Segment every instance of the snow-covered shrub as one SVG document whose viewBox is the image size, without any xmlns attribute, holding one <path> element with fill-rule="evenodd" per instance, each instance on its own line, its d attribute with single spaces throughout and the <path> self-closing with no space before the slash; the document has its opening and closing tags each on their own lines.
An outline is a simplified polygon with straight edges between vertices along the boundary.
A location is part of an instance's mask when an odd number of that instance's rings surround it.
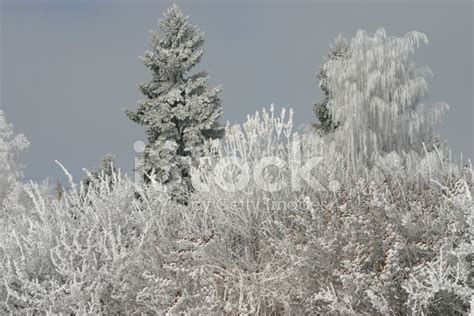
<svg viewBox="0 0 474 316">
<path fill-rule="evenodd" d="M 445 200 L 442 205 L 446 209 L 443 213 L 445 224 L 444 239 L 440 241 L 438 253 L 435 253 L 436 249 L 431 249 L 435 255 L 433 260 L 419 265 L 412 269 L 410 276 L 405 282 L 404 288 L 409 295 L 407 304 L 413 313 L 448 314 L 462 314 L 469 310 L 470 300 L 473 296 L 473 278 L 474 247 L 473 243 L 474 229 L 474 202 L 472 198 L 472 187 L 465 178 L 461 178 L 440 186 L 443 192 L 442 196 Z"/>
<path fill-rule="evenodd" d="M 84 314 L 137 313 L 180 314 L 411 314 L 456 311 L 467 312 L 472 292 L 472 167 L 461 171 L 440 152 L 437 170 L 429 180 L 424 173 L 415 173 L 428 154 L 387 155 L 377 164 L 383 175 L 382 180 L 372 180 L 372 171 L 368 169 L 366 177 L 349 177 L 337 168 L 345 165 L 344 158 L 331 152 L 331 143 L 312 134 L 291 136 L 291 120 L 268 111 L 252 117 L 242 128 L 228 126 L 227 136 L 217 143 L 209 144 L 211 160 L 234 153 L 252 167 L 265 155 L 291 155 L 292 137 L 298 138 L 302 161 L 317 153 L 334 157 L 317 165 L 316 169 L 326 169 L 316 179 L 326 187 L 325 177 L 342 180 L 339 187 L 319 192 L 303 181 L 301 191 L 293 191 L 290 185 L 276 192 L 265 191 L 252 179 L 243 190 L 228 192 L 210 180 L 207 192 L 196 192 L 188 206 L 176 204 L 152 182 L 148 185 L 136 185 L 124 176 L 113 172 L 111 178 L 99 177 L 88 191 L 71 183 L 72 190 L 65 192 L 60 202 L 43 193 L 33 183 L 27 189 L 35 205 L 8 227 L 0 241 L 0 311 L 7 313 L 43 312 Z M 272 180 L 292 173 L 288 164 L 278 171 L 269 167 L 266 172 Z"/>
<path fill-rule="evenodd" d="M 10 227 L 5 238 L 0 241 L 0 274 L 2 278 L 0 289 L 0 311 L 15 313 L 38 313 L 42 312 L 83 314 L 146 313 L 172 313 L 185 308 L 189 311 L 194 307 L 199 308 L 203 302 L 195 299 L 196 293 L 205 292 L 208 285 L 194 254 L 206 244 L 194 238 L 192 228 L 185 223 L 186 217 L 182 207 L 173 203 L 153 186 L 138 188 L 127 178 L 114 173 L 111 186 L 107 179 L 90 183 L 95 189 L 74 188 L 64 194 L 62 200 L 58 201 L 42 194 L 36 185 L 30 185 L 27 189 L 34 202 L 34 208 Z"/>
<path fill-rule="evenodd" d="M 242 191 L 230 192 L 210 182 L 209 191 L 196 196 L 205 218 L 209 218 L 208 229 L 213 226 L 214 243 L 219 244 L 219 266 L 226 271 L 234 271 L 225 279 L 224 291 L 227 309 L 235 313 L 250 312 L 275 313 L 292 312 L 297 313 L 402 314 L 443 310 L 457 310 L 466 312 L 472 290 L 469 286 L 469 256 L 472 252 L 469 236 L 472 228 L 472 206 L 469 201 L 473 186 L 467 177 L 461 176 L 460 168 L 452 163 L 444 151 L 435 147 L 431 152 L 393 152 L 379 155 L 374 166 L 357 175 L 346 171 L 351 161 L 337 152 L 333 136 L 321 137 L 311 131 L 299 137 L 281 126 L 292 126 L 291 118 L 286 121 L 271 110 L 251 117 L 244 127 L 228 126 L 218 158 L 232 155 L 242 159 L 241 164 L 252 170 L 261 158 L 276 155 L 286 161 L 291 156 L 292 142 L 297 141 L 303 162 L 315 155 L 323 158 L 315 168 L 315 179 L 328 190 L 316 191 L 306 182 L 302 191 L 292 191 L 289 186 L 275 192 L 266 192 L 251 179 Z M 430 294 L 421 287 L 411 287 L 411 280 L 436 263 L 440 252 L 448 244 L 456 248 L 462 240 L 464 256 L 453 257 L 444 273 L 461 268 L 457 278 L 446 278 L 445 295 L 436 284 L 431 284 Z M 445 187 L 457 181 L 464 184 L 463 203 L 455 205 L 447 199 Z M 277 172 L 267 171 L 271 179 L 291 178 L 290 162 Z M 458 235 L 449 234 L 453 224 L 457 227 Z M 334 179 L 340 185 L 334 190 L 329 190 Z M 420 301 L 420 294 L 431 300 L 427 303 Z M 237 179 L 243 175 L 238 172 L 228 176 Z M 299 201 L 295 207 L 289 207 L 289 201 Z"/>
</svg>

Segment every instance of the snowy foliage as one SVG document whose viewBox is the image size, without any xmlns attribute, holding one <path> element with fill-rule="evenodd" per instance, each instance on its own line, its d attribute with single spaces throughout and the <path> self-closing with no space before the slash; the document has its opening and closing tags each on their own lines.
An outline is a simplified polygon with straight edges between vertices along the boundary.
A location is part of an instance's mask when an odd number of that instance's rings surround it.
<svg viewBox="0 0 474 316">
<path fill-rule="evenodd" d="M 345 151 L 354 164 L 361 162 L 365 164 L 373 162 L 377 153 L 394 151 L 398 153 L 415 149 L 421 151 L 423 143 L 430 144 L 434 143 L 433 126 L 448 105 L 441 102 L 433 105 L 424 104 L 423 100 L 427 93 L 426 77 L 431 74 L 429 68 L 417 68 L 413 60 L 414 49 L 419 45 L 428 41 L 425 33 L 411 32 L 400 38 L 387 36 L 384 29 L 379 29 L 372 35 L 360 29 L 350 43 L 350 58 L 331 58 L 323 67 L 327 77 L 324 85 L 335 94 L 326 105 L 332 118 L 341 125 L 336 134 Z"/>
<path fill-rule="evenodd" d="M 106 154 L 103 158 L 100 165 L 99 169 L 91 172 L 87 171 L 88 176 L 82 182 L 85 191 L 87 191 L 93 182 L 97 182 L 104 181 L 109 182 L 110 187 L 112 184 L 112 180 L 114 175 L 118 173 L 118 171 L 116 167 L 115 156 L 111 154 Z"/>
<path fill-rule="evenodd" d="M 189 71 L 200 61 L 202 54 L 203 34 L 197 26 L 190 25 L 187 18 L 177 6 L 173 5 L 165 14 L 164 19 L 160 21 L 161 32 L 152 31 L 150 41 L 152 50 L 147 52 L 142 59 L 146 67 L 150 69 L 153 77 L 151 81 L 141 85 L 141 91 L 148 99 L 139 102 L 139 109 L 135 112 L 126 112 L 131 120 L 146 127 L 149 143 L 146 148 L 140 169 L 145 173 L 145 179 L 148 183 L 150 178 L 164 184 L 170 193 L 178 200 L 182 200 L 185 193 L 191 189 L 189 170 L 190 166 L 201 153 L 203 144 L 206 139 L 221 137 L 223 130 L 218 121 L 222 114 L 221 103 L 218 94 L 221 89 L 208 86 L 208 76 L 204 71 L 190 76 Z"/>
<path fill-rule="evenodd" d="M 22 167 L 19 155 L 29 147 L 29 143 L 25 137 L 21 134 L 15 135 L 13 132 L 13 126 L 7 122 L 3 111 L 0 111 L 0 219 L 3 212 L 10 212 L 18 206 L 18 199 L 22 190 L 19 182 L 22 176 Z"/>
<path fill-rule="evenodd" d="M 0 314 L 75 314 L 250 315 L 467 315 L 474 306 L 473 263 L 474 171 L 470 162 L 464 167 L 452 160 L 448 148 L 431 143 L 433 117 L 422 117 L 418 98 L 425 89 L 417 69 L 408 61 L 415 39 L 425 37 L 414 33 L 401 39 L 385 37 L 380 30 L 373 37 L 361 32 L 351 41 L 351 59 L 326 63 L 328 84 L 335 97 L 327 103 L 340 125 L 333 133 L 322 134 L 312 129 L 299 134 L 293 130 L 292 111 L 277 113 L 273 106 L 252 116 L 242 125 L 227 125 L 222 139 L 203 140 L 199 162 L 189 170 L 196 188 L 185 205 L 176 200 L 172 192 L 163 192 L 159 182 L 135 183 L 112 167 L 100 173 L 90 173 L 91 182 L 76 185 L 70 176 L 70 188 L 59 201 L 33 183 L 24 186 L 33 203 L 13 221 L 3 226 L 0 235 Z M 363 124 L 355 128 L 354 137 L 374 137 L 378 146 L 357 147 L 357 140 L 344 138 L 356 122 Z M 375 118 L 367 99 L 379 97 L 383 115 Z M 240 190 L 231 190 L 221 184 L 237 184 L 248 171 L 252 176 Z M 340 62 L 347 63 L 339 85 L 333 72 Z M 270 157 L 278 157 L 278 168 L 261 166 L 261 160 Z M 311 172 L 298 167 L 316 157 L 321 158 Z M 378 62 L 399 67 L 393 79 Z M 238 163 L 226 167 L 220 163 L 231 155 Z M 277 190 L 268 190 L 270 185 L 281 181 L 286 184 Z M 360 67 L 360 76 L 355 76 L 349 67 Z M 408 143 L 397 143 L 398 137 L 413 140 Z M 360 110 L 360 114 L 351 113 L 345 106 Z M 383 88 L 370 88 L 372 84 L 388 84 Z M 383 80 L 371 82 L 377 72 Z M 402 123 L 413 130 L 398 130 Z M 357 172 L 352 172 L 356 157 L 357 161 Z M 380 123 L 388 123 L 387 130 L 381 128 Z M 264 176 L 264 183 L 255 174 Z M 364 85 L 368 90 L 358 91 Z"/>
<path fill-rule="evenodd" d="M 333 121 L 330 113 L 327 107 L 329 100 L 334 97 L 334 92 L 330 91 L 327 85 L 327 76 L 325 68 L 325 65 L 323 65 L 318 73 L 319 85 L 324 94 L 324 99 L 320 102 L 315 104 L 314 111 L 320 123 L 315 126 L 324 133 L 328 133 L 334 130 L 338 125 L 338 123 Z M 330 51 L 325 61 L 325 64 L 335 61 L 339 59 L 345 59 L 349 58 L 350 53 L 349 48 L 349 44 L 347 40 L 341 35 L 339 35 L 331 46 Z"/>
<path fill-rule="evenodd" d="M 471 167 L 462 169 L 448 160 L 442 152 L 425 154 L 400 157 L 393 154 L 380 166 L 384 177 L 378 180 L 369 169 L 366 176 L 347 180 L 339 168 L 344 165 L 342 159 L 326 159 L 320 168 L 326 171 L 316 178 L 324 185 L 327 177 L 340 180 L 341 187 L 332 191 L 316 192 L 306 184 L 301 192 L 293 192 L 287 188 L 275 193 L 264 192 L 254 182 L 240 192 L 228 192 L 216 185 L 209 185 L 209 192 L 195 193 L 188 206 L 178 204 L 152 184 L 138 185 L 114 172 L 110 180 L 102 178 L 89 184 L 95 188 L 84 191 L 84 186 L 74 187 L 58 201 L 40 192 L 35 185 L 28 185 L 27 189 L 35 205 L 10 228 L 0 243 L 0 274 L 4 277 L 0 289 L 0 311 L 15 313 L 40 312 L 86 314 L 137 313 L 170 314 L 449 314 L 454 311 L 467 314 L 472 294 L 473 172 Z M 222 154 L 235 153 L 251 166 L 262 156 L 289 153 L 292 138 L 296 137 L 302 142 L 303 160 L 310 151 L 332 154 L 328 144 L 314 132 L 303 137 L 292 134 L 291 117 L 274 115 L 274 110 L 252 116 L 244 126 L 228 126 L 225 138 L 208 146 L 216 159 Z M 278 173 L 268 169 L 269 177 L 278 178 L 290 172 L 283 167 Z M 280 204 L 268 207 L 266 201 Z"/>
</svg>

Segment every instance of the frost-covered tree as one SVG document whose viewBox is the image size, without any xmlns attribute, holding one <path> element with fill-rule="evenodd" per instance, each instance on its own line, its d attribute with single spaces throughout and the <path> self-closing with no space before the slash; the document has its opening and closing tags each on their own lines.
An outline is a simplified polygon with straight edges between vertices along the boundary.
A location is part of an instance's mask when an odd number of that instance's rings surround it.
<svg viewBox="0 0 474 316">
<path fill-rule="evenodd" d="M 410 32 L 400 38 L 387 36 L 384 29 L 379 29 L 372 35 L 360 29 L 350 43 L 350 58 L 337 58 L 328 60 L 323 68 L 326 75 L 326 88 L 333 93 L 327 104 L 327 108 L 332 119 L 340 124 L 337 137 L 354 165 L 358 162 L 371 163 L 378 153 L 396 151 L 423 150 L 423 143 L 428 145 L 434 142 L 433 126 L 448 105 L 441 103 L 430 105 L 423 103 L 427 90 L 426 77 L 431 73 L 428 67 L 418 69 L 413 60 L 414 50 L 421 43 L 427 43 L 427 36 L 419 32 Z"/>
<path fill-rule="evenodd" d="M 89 173 L 86 179 L 83 180 L 82 183 L 84 187 L 84 191 L 87 192 L 93 183 L 104 182 L 108 182 L 110 187 L 111 187 L 114 175 L 118 174 L 118 171 L 116 167 L 115 156 L 109 153 L 103 157 L 99 168 Z"/>
<path fill-rule="evenodd" d="M 133 121 L 146 127 L 149 142 L 145 150 L 140 170 L 144 172 L 146 181 L 155 180 L 164 185 L 173 197 L 180 199 L 186 191 L 191 190 L 190 171 L 190 166 L 201 153 L 206 139 L 222 137 L 223 130 L 218 121 L 222 113 L 221 102 L 218 94 L 221 88 L 209 86 L 207 73 L 201 72 L 191 75 L 190 71 L 200 60 L 203 53 L 203 34 L 197 26 L 190 25 L 187 18 L 178 6 L 174 5 L 168 9 L 160 23 L 161 32 L 152 31 L 150 40 L 151 48 L 142 59 L 146 67 L 152 71 L 152 81 L 141 85 L 141 91 L 148 99 L 139 102 L 139 109 L 135 112 L 127 112 L 128 117 Z"/>
<path fill-rule="evenodd" d="M 334 95 L 329 89 L 327 83 L 327 75 L 325 70 L 324 65 L 330 61 L 342 59 L 343 60 L 348 58 L 350 53 L 349 48 L 349 41 L 340 34 L 331 45 L 329 54 L 326 58 L 325 63 L 320 69 L 317 77 L 319 80 L 319 85 L 324 95 L 324 99 L 322 101 L 315 104 L 313 109 L 319 121 L 319 124 L 315 124 L 316 128 L 320 130 L 324 133 L 328 133 L 334 130 L 338 125 L 338 123 L 333 121 L 331 115 L 328 110 L 327 105 L 330 99 Z"/>
<path fill-rule="evenodd" d="M 21 134 L 15 135 L 13 131 L 13 126 L 7 122 L 3 111 L 0 111 L 0 210 L 5 209 L 10 209 L 16 206 L 18 196 L 21 185 L 19 181 L 22 176 L 22 167 L 19 155 L 29 147 L 29 143 L 24 135 Z"/>
</svg>

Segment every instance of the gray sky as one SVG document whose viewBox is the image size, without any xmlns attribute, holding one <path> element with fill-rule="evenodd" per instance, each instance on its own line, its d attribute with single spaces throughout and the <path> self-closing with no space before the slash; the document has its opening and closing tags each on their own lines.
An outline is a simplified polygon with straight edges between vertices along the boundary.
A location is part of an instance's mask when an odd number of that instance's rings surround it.
<svg viewBox="0 0 474 316">
<path fill-rule="evenodd" d="M 98 165 L 102 156 L 109 152 L 116 154 L 119 166 L 128 171 L 133 168 L 134 141 L 146 139 L 142 128 L 129 121 L 122 112 L 121 108 L 136 109 L 140 94 L 137 86 L 151 77 L 138 58 L 148 47 L 148 30 L 157 28 L 157 20 L 171 3 L 166 1 L 1 1 L 1 107 L 17 131 L 23 132 L 33 145 L 25 156 L 26 178 L 62 177 L 62 172 L 53 161 L 58 159 L 78 178 L 82 177 L 82 167 L 91 168 Z M 417 51 L 417 64 L 430 66 L 435 76 L 429 81 L 430 101 L 445 101 L 452 107 L 438 127 L 442 138 L 448 141 L 456 156 L 462 151 L 465 157 L 473 157 L 473 5 L 471 1 L 399 1 L 395 2 L 343 1 L 287 1 L 176 1 L 191 18 L 191 22 L 205 31 L 205 54 L 199 68 L 209 71 L 211 84 L 223 86 L 224 121 L 243 122 L 248 114 L 274 103 L 278 106 L 294 108 L 297 125 L 316 121 L 311 106 L 322 97 L 315 75 L 327 52 L 330 41 L 340 33 L 351 38 L 359 28 L 372 32 L 383 26 L 389 35 L 401 36 L 407 32 L 415 30 L 427 33 L 430 44 Z"/>
</svg>

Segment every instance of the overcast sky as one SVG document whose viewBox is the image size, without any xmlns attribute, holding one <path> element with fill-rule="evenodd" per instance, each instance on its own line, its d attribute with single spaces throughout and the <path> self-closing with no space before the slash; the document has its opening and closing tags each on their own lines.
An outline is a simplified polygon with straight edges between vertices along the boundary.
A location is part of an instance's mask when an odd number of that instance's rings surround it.
<svg viewBox="0 0 474 316">
<path fill-rule="evenodd" d="M 119 166 L 128 171 L 133 168 L 133 142 L 146 139 L 142 128 L 129 121 L 121 109 L 136 109 L 140 95 L 137 85 L 148 80 L 150 75 L 138 58 L 148 47 L 148 30 L 157 29 L 157 20 L 171 3 L 164 1 L 3 1 L 1 5 L 1 107 L 16 130 L 23 132 L 33 145 L 25 157 L 27 178 L 62 177 L 62 172 L 53 161 L 58 159 L 77 177 L 82 177 L 81 169 L 97 166 L 102 156 L 108 152 L 116 154 Z M 328 51 L 330 41 L 340 33 L 351 38 L 359 28 L 372 32 L 383 26 L 389 35 L 401 36 L 415 29 L 427 34 L 430 44 L 417 50 L 418 64 L 430 66 L 435 76 L 429 81 L 429 101 L 445 101 L 452 107 L 439 126 L 440 137 L 447 140 L 457 158 L 461 151 L 468 157 L 473 157 L 473 5 L 471 1 L 399 1 L 395 2 L 381 1 L 289 1 L 176 1 L 195 24 L 205 31 L 205 53 L 199 68 L 209 71 L 211 84 L 223 86 L 224 121 L 243 122 L 248 114 L 274 103 L 279 107 L 293 107 L 297 125 L 315 122 L 312 105 L 321 98 L 315 74 Z"/>
</svg>

